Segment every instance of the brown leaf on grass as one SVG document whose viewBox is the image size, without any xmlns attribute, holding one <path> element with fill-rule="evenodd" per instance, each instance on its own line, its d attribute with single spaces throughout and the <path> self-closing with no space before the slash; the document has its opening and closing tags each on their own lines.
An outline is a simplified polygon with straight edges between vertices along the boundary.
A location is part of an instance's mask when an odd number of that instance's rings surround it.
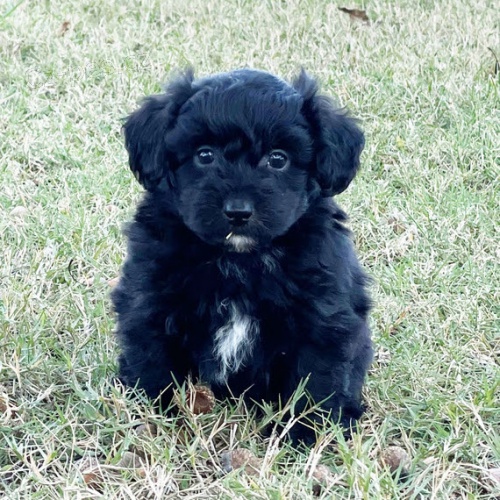
<svg viewBox="0 0 500 500">
<path fill-rule="evenodd" d="M 500 484 L 500 468 L 492 468 L 487 471 L 488 475 L 487 477 L 496 485 L 499 486 Z"/>
<path fill-rule="evenodd" d="M 151 439 L 157 436 L 157 427 L 153 424 L 148 423 L 144 424 L 140 424 L 135 430 L 135 433 L 138 438 L 145 439 Z M 137 454 L 140 458 L 145 459 L 147 455 L 140 442 L 130 448 L 130 452 Z"/>
<path fill-rule="evenodd" d="M 370 20 L 367 15 L 365 10 L 355 9 L 351 9 L 343 7 L 338 7 L 339 10 L 349 15 L 351 19 L 358 20 L 360 20 L 366 23 L 370 23 Z"/>
<path fill-rule="evenodd" d="M 156 425 L 149 423 L 145 423 L 147 424 L 140 424 L 135 430 L 136 435 L 139 437 L 145 437 L 152 438 L 157 436 L 157 429 Z"/>
<path fill-rule="evenodd" d="M 312 473 L 312 477 L 314 481 L 313 488 L 313 496 L 320 496 L 323 488 L 330 486 L 333 482 L 334 476 L 330 469 L 326 466 L 322 464 L 318 464 Z"/>
<path fill-rule="evenodd" d="M 223 452 L 220 456 L 220 460 L 223 470 L 229 473 L 235 469 L 244 468 L 246 475 L 256 476 L 259 475 L 263 462 L 263 460 L 256 457 L 250 450 L 239 448 L 234 450 Z"/>
<path fill-rule="evenodd" d="M 213 409 L 215 405 L 215 397 L 210 387 L 200 384 L 196 384 L 188 389 L 186 395 L 186 399 L 190 410 L 196 415 L 201 414 L 205 414 L 210 413 Z"/>
<path fill-rule="evenodd" d="M 94 471 L 90 471 L 82 474 L 83 479 L 86 485 L 93 489 L 97 490 L 101 490 L 102 488 L 102 482 L 103 482 L 102 478 L 98 472 Z"/>
<path fill-rule="evenodd" d="M 118 285 L 119 279 L 119 277 L 116 277 L 109 280 L 108 281 L 108 285 L 109 287 L 114 288 Z"/>
<path fill-rule="evenodd" d="M 69 29 L 71 25 L 71 23 L 67 20 L 62 23 L 62 24 L 59 31 L 59 36 L 64 36 Z"/>
<path fill-rule="evenodd" d="M 122 455 L 119 461 L 117 462 L 116 467 L 128 469 L 138 469 L 144 467 L 146 461 L 139 455 L 131 451 L 125 451 Z"/>
<path fill-rule="evenodd" d="M 86 485 L 95 490 L 101 490 L 102 488 L 103 479 L 100 468 L 100 463 L 97 458 L 93 457 L 84 457 L 77 462 L 76 463 L 77 467 L 81 474 L 84 481 Z"/>
<path fill-rule="evenodd" d="M 404 215 L 398 212 L 393 212 L 387 219 L 387 223 L 394 232 L 399 235 L 403 234 L 407 229 L 408 225 Z"/>
<path fill-rule="evenodd" d="M 380 457 L 380 463 L 384 466 L 388 467 L 391 473 L 395 473 L 400 469 L 400 475 L 407 474 L 410 466 L 411 462 L 410 458 L 407 452 L 402 447 L 396 446 L 389 446 L 381 452 Z"/>
<path fill-rule="evenodd" d="M 142 455 L 133 451 L 125 451 L 122 455 L 120 459 L 116 464 L 116 467 L 122 469 L 127 469 L 132 471 L 138 476 L 142 478 L 146 477 L 146 469 L 147 461 L 144 455 Z"/>
</svg>

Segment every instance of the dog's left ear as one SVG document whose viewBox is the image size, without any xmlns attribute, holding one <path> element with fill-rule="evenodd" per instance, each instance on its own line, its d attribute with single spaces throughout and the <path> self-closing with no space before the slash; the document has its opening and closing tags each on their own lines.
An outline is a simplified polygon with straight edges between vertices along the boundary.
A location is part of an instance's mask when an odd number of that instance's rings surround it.
<svg viewBox="0 0 500 500">
<path fill-rule="evenodd" d="M 164 94 L 156 95 L 146 98 L 141 107 L 128 117 L 123 126 L 126 147 L 129 154 L 129 165 L 137 180 L 149 191 L 153 191 L 160 185 L 168 184 L 169 164 L 168 152 L 166 145 L 166 136 L 177 118 L 180 107 L 194 94 L 192 83 L 194 78 L 192 70 L 187 71 L 169 83 Z"/>
<path fill-rule="evenodd" d="M 304 100 L 302 111 L 309 123 L 313 132 L 316 154 L 316 179 L 321 189 L 322 196 L 329 197 L 343 192 L 354 178 L 360 165 L 360 155 L 364 146 L 364 134 L 357 125 L 355 120 L 345 112 L 336 108 L 334 104 L 327 96 L 317 95 L 318 86 L 315 80 L 303 70 L 293 83 L 294 88 L 303 96 Z"/>
</svg>

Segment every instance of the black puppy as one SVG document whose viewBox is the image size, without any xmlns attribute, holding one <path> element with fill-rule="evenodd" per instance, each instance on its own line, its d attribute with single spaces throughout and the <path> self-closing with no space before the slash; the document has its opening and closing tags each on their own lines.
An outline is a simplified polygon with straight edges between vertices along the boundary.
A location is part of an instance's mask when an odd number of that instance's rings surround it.
<svg viewBox="0 0 500 500">
<path fill-rule="evenodd" d="M 148 395 L 169 404 L 173 380 L 181 381 L 189 375 L 211 385 L 216 397 L 245 393 L 247 398 L 258 401 L 287 401 L 302 380 L 308 377 L 307 388 L 312 400 L 320 403 L 330 416 L 348 428 L 362 414 L 361 389 L 373 353 L 366 319 L 370 304 L 365 288 L 367 280 L 359 265 L 347 229 L 342 225 L 346 218 L 331 197 L 345 190 L 356 174 L 365 138 L 352 119 L 334 107 L 330 99 L 317 94 L 317 83 L 303 71 L 291 85 L 265 72 L 244 69 L 196 80 L 190 71 L 170 83 L 164 94 L 149 97 L 126 121 L 124 129 L 131 170 L 147 191 L 128 230 L 128 255 L 113 299 L 118 319 L 117 335 L 121 349 L 120 376 L 126 384 L 143 388 Z M 315 433 L 307 426 L 292 428 L 292 438 L 311 441 Z"/>
</svg>

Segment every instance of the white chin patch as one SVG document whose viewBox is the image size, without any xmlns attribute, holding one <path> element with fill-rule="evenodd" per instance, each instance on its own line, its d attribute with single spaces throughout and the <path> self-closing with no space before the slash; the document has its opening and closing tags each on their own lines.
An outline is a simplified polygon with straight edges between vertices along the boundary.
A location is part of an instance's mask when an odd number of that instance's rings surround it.
<svg viewBox="0 0 500 500">
<path fill-rule="evenodd" d="M 256 243 L 254 239 L 246 236 L 236 235 L 230 233 L 226 238 L 226 244 L 234 251 L 239 253 L 248 252 L 254 247 Z"/>
<path fill-rule="evenodd" d="M 239 371 L 244 365 L 245 360 L 251 355 L 254 342 L 259 330 L 258 323 L 252 318 L 247 315 L 241 313 L 234 304 L 223 304 L 225 310 L 229 310 L 229 316 L 225 325 L 218 329 L 215 335 L 214 355 L 218 359 L 220 368 L 216 378 L 220 383 L 226 382 L 229 374 Z"/>
</svg>

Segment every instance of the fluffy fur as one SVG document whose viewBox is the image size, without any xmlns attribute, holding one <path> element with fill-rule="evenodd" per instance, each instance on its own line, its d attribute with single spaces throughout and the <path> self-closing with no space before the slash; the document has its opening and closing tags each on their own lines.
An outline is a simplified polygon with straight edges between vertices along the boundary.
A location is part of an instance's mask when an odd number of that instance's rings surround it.
<svg viewBox="0 0 500 500">
<path fill-rule="evenodd" d="M 354 120 L 317 92 L 317 83 L 303 71 L 291 85 L 265 72 L 244 69 L 195 80 L 191 71 L 171 81 L 164 94 L 148 97 L 123 125 L 131 169 L 147 191 L 127 232 L 128 254 L 113 300 L 118 320 L 117 332 L 121 353 L 119 361 L 120 378 L 128 385 L 138 385 L 152 398 L 160 397 L 165 406 L 170 402 L 172 382 L 191 376 L 211 385 L 217 397 L 242 394 L 253 401 L 286 401 L 305 377 L 309 395 L 334 419 L 349 428 L 362 413 L 361 390 L 373 354 L 367 322 L 369 307 L 365 276 L 358 263 L 348 231 L 343 225 L 346 217 L 331 198 L 346 189 L 356 173 L 365 138 Z M 298 425 L 292 431 L 292 438 L 310 441 L 315 437 L 310 427 Z"/>
</svg>

